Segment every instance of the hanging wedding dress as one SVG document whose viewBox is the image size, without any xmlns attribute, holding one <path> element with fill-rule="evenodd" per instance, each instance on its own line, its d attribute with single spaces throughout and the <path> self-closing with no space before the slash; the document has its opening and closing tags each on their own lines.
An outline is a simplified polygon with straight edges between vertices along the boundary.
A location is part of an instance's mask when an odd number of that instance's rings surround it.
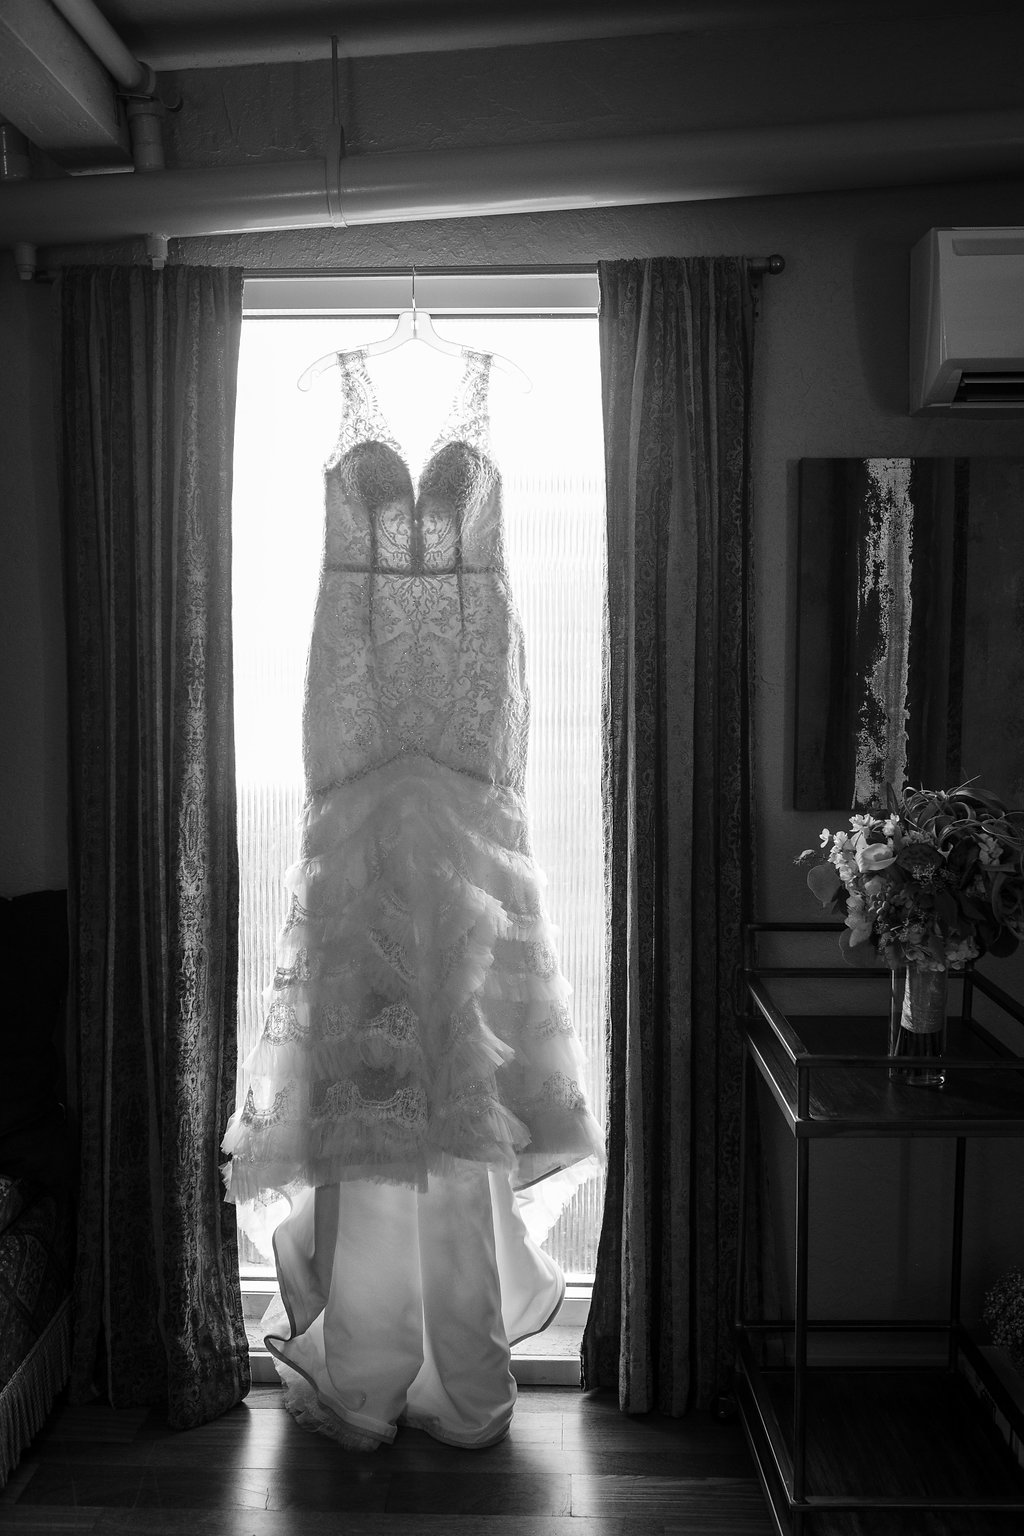
<svg viewBox="0 0 1024 1536">
<path fill-rule="evenodd" d="M 267 1336 L 297 1418 L 347 1443 L 370 1447 L 392 1440 L 399 1420 L 463 1447 L 491 1444 L 507 1431 L 515 1398 L 509 1344 L 543 1328 L 562 1302 L 563 1276 L 527 1229 L 531 1207 L 552 1211 L 601 1159 L 603 1138 L 581 1091 L 581 1055 L 532 857 L 523 794 L 529 708 L 522 633 L 504 567 L 500 478 L 488 448 L 489 354 L 469 353 L 455 399 L 414 490 L 406 461 L 379 407 L 362 352 L 340 354 L 343 412 L 339 444 L 326 469 L 324 557 L 309 656 L 304 713 L 306 803 L 300 859 L 288 875 L 291 898 L 261 1040 L 246 1064 L 248 1091 L 226 1134 L 228 1199 L 241 1203 L 286 1194 L 291 1208 L 273 1237 L 281 1293 L 280 1330 Z"/>
</svg>

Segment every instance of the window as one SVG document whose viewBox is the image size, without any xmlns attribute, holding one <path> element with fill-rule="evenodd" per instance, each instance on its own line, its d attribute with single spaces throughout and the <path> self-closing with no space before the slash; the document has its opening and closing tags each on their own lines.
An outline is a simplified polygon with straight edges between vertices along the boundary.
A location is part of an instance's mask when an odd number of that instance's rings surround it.
<svg viewBox="0 0 1024 1536">
<path fill-rule="evenodd" d="M 513 360 L 534 383 L 525 395 L 497 369 L 492 390 L 492 437 L 503 475 L 506 537 L 512 582 L 525 628 L 532 708 L 527 791 L 536 856 L 548 879 L 547 906 L 560 935 L 561 961 L 574 990 L 574 1018 L 589 1060 L 588 1094 L 600 1119 L 603 1105 L 603 883 L 600 714 L 604 584 L 604 484 L 595 282 L 593 274 L 522 275 L 417 277 L 416 305 L 433 313 L 439 335 Z M 239 369 L 234 482 L 234 612 L 237 781 L 241 873 L 239 1008 L 240 1056 L 243 1060 L 263 1030 L 263 995 L 273 973 L 275 937 L 285 917 L 284 872 L 297 856 L 302 802 L 301 715 L 306 653 L 319 573 L 323 514 L 321 473 L 338 428 L 338 372 L 326 369 L 304 393 L 296 380 L 321 355 L 388 335 L 410 296 L 409 277 L 259 279 L 247 281 Z M 457 376 L 458 362 L 414 344 L 372 361 L 386 413 L 410 449 L 427 448 L 440 414 L 437 379 Z M 593 1178 L 579 1191 L 547 1242 L 572 1279 L 593 1275 L 603 1195 L 601 1181 Z M 267 1265 L 268 1258 L 242 1239 L 245 1266 Z"/>
</svg>

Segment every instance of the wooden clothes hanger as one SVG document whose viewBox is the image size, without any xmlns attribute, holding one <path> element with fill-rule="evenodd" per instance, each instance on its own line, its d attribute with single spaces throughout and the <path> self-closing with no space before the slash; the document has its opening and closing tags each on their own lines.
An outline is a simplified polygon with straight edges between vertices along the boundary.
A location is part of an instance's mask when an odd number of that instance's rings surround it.
<svg viewBox="0 0 1024 1536">
<path fill-rule="evenodd" d="M 444 354 L 461 357 L 476 350 L 442 337 L 435 331 L 430 313 L 417 308 L 415 298 L 415 274 L 413 274 L 412 307 L 400 312 L 394 330 L 387 336 L 355 348 L 344 349 L 326 354 L 307 367 L 297 380 L 297 388 L 307 391 L 321 374 L 340 364 L 341 359 L 358 352 L 367 355 L 377 355 L 391 351 L 411 341 L 419 341 Z M 515 362 L 497 353 L 490 353 L 491 364 L 517 383 L 523 394 L 532 389 L 532 380 Z"/>
</svg>

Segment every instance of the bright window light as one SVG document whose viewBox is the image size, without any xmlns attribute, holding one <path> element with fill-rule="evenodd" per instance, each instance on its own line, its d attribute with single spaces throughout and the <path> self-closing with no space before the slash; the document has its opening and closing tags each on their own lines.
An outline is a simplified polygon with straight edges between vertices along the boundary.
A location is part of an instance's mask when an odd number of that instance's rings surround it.
<svg viewBox="0 0 1024 1536">
<path fill-rule="evenodd" d="M 595 314 L 442 314 L 433 308 L 439 335 L 513 360 L 533 382 L 525 394 L 502 371 L 492 371 L 492 444 L 503 475 L 506 542 L 512 585 L 524 625 L 532 706 L 527 788 L 535 853 L 548 879 L 546 900 L 573 995 L 574 1020 L 589 1060 L 588 1096 L 599 1119 L 603 1119 L 604 1001 L 601 770 L 601 679 L 605 570 L 603 457 L 597 324 Z M 233 503 L 235 716 L 240 868 L 239 1057 L 244 1059 L 263 1030 L 264 995 L 273 974 L 275 941 L 286 912 L 283 874 L 298 856 L 302 801 L 301 718 L 306 658 L 317 588 L 323 532 L 322 470 L 339 430 L 338 370 L 328 368 L 306 392 L 296 386 L 302 371 L 324 354 L 386 336 L 394 327 L 394 314 L 284 312 L 284 295 L 270 301 L 265 280 L 258 285 L 259 303 L 243 320 L 238 382 Z M 416 478 L 462 370 L 461 361 L 414 343 L 368 360 L 382 408 Z M 583 1185 L 546 1244 L 572 1280 L 593 1276 L 603 1196 L 601 1179 Z M 269 1257 L 242 1238 L 242 1262 L 247 1271 L 269 1265 Z"/>
</svg>

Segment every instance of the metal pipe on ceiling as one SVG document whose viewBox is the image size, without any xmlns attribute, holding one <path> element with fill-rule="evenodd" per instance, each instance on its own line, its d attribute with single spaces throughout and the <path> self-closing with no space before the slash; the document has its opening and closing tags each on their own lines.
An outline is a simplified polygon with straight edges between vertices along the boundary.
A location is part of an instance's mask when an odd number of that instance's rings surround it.
<svg viewBox="0 0 1024 1536">
<path fill-rule="evenodd" d="M 149 171 L 146 175 L 88 176 L 0 186 L 0 245 L 26 240 L 45 245 L 108 240 L 156 233 L 171 237 L 383 223 L 825 191 L 1024 174 L 1024 111 L 1002 111 L 882 120 L 788 125 L 638 137 L 344 157 L 336 137 L 324 156 L 295 161 Z"/>
<path fill-rule="evenodd" d="M 183 69 L 312 60 L 330 56 L 330 36 L 337 34 L 342 56 L 358 57 L 504 47 L 724 29 L 837 24 L 872 16 L 892 21 L 893 0 L 734 0 L 638 0 L 627 6 L 608 0 L 512 0 L 507 4 L 481 4 L 479 0 L 420 0 L 414 5 L 388 0 L 337 0 L 312 19 L 304 8 L 251 6 L 242 25 L 237 14 L 195 11 L 182 21 L 171 17 L 137 22 L 129 36 L 159 69 Z M 900 19 L 926 16 L 929 20 L 958 11 L 952 0 L 900 0 Z M 1006 9 L 1012 0 L 987 0 L 986 9 Z"/>
<path fill-rule="evenodd" d="M 152 67 L 132 54 L 92 0 L 52 0 L 53 5 L 112 78 L 120 93 L 127 98 L 127 118 L 135 170 L 147 172 L 164 168 L 162 121 L 165 109 L 157 94 L 157 77 Z"/>
<path fill-rule="evenodd" d="M 126 93 L 150 97 L 155 91 L 155 76 L 151 67 L 135 58 L 92 0 L 50 0 L 55 7 L 103 65 L 114 80 Z"/>
</svg>

